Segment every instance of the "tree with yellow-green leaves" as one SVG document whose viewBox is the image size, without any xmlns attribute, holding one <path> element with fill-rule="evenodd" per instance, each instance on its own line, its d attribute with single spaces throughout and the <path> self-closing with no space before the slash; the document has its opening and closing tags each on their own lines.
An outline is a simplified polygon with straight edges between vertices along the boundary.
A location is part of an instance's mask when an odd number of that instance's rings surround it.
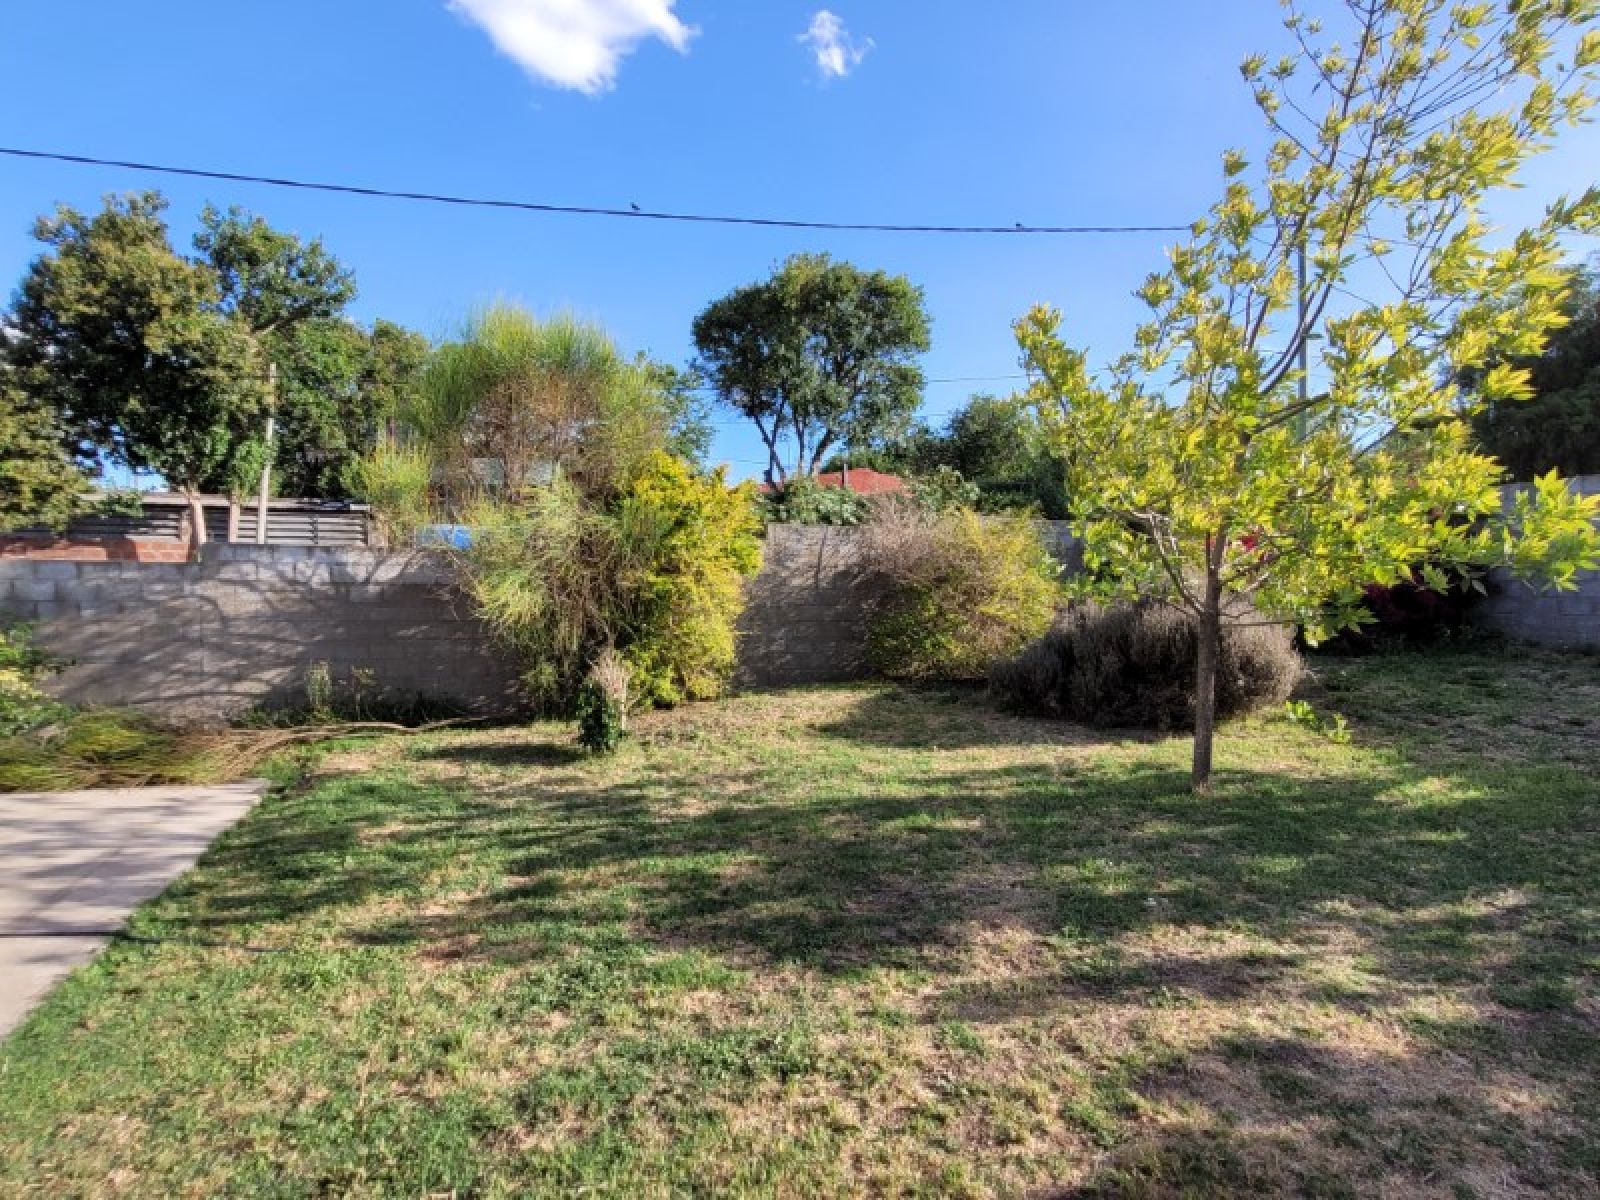
<svg viewBox="0 0 1600 1200">
<path fill-rule="evenodd" d="M 1527 372 L 1507 364 L 1536 351 L 1561 323 L 1568 275 L 1560 269 L 1562 236 L 1600 231 L 1600 189 L 1552 202 L 1538 224 L 1506 238 L 1491 227 L 1485 205 L 1516 181 L 1521 166 L 1588 113 L 1600 42 L 1596 0 L 1519 0 L 1501 5 L 1429 0 L 1344 0 L 1336 29 L 1325 29 L 1289 0 L 1285 23 L 1300 51 L 1273 65 L 1253 56 L 1241 69 L 1270 130 L 1270 148 L 1257 168 L 1236 150 L 1224 156 L 1224 195 L 1138 293 L 1151 310 L 1130 351 L 1098 376 L 1062 337 L 1059 313 L 1038 307 L 1016 325 L 1035 403 L 1063 460 L 1073 518 L 1086 544 L 1085 592 L 1170 603 L 1198 621 L 1192 784 L 1203 792 L 1211 780 L 1218 650 L 1231 625 L 1268 619 L 1302 622 L 1311 639 L 1362 620 L 1362 586 L 1410 578 L 1419 563 L 1473 573 L 1497 564 L 1559 589 L 1600 561 L 1597 500 L 1579 498 L 1551 475 L 1502 511 L 1500 464 L 1475 449 L 1469 429 L 1473 405 L 1527 394 Z M 1463 397 L 1456 381 L 1486 363 L 1473 396 Z"/>
</svg>

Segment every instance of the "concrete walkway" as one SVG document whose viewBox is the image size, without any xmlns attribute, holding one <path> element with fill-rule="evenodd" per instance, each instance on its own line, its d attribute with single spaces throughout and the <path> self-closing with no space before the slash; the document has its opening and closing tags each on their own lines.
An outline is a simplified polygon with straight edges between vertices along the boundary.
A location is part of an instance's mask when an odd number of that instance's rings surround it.
<svg viewBox="0 0 1600 1200">
<path fill-rule="evenodd" d="M 264 780 L 213 787 L 160 787 L 94 790 L 64 793 L 0 795 L 0 1035 L 7 1033 L 66 973 L 95 955 L 139 903 L 160 893 L 170 882 L 190 867 L 214 838 L 245 814 L 266 790 Z"/>
</svg>

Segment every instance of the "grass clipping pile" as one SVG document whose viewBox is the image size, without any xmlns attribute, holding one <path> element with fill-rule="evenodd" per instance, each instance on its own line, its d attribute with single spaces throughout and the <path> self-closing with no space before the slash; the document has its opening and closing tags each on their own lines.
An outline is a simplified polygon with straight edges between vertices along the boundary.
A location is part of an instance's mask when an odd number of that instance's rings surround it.
<svg viewBox="0 0 1600 1200">
<path fill-rule="evenodd" d="M 276 754 L 318 742 L 427 732 L 466 723 L 462 718 L 412 726 L 380 721 L 357 721 L 278 727 L 189 730 L 171 728 L 141 714 L 115 709 L 87 709 L 66 713 L 60 720 L 0 739 L 0 793 L 73 791 L 89 788 L 213 784 L 248 776 Z"/>
</svg>

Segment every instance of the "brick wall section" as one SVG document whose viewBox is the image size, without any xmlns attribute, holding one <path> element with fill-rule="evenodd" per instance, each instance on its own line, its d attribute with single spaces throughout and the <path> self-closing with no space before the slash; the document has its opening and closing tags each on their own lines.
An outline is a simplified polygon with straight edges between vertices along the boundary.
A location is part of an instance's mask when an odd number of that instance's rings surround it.
<svg viewBox="0 0 1600 1200">
<path fill-rule="evenodd" d="M 326 661 L 339 678 L 354 668 L 371 669 L 381 685 L 402 693 L 448 694 L 483 710 L 508 708 L 515 674 L 450 592 L 445 571 L 426 555 L 339 549 L 216 544 L 206 547 L 203 562 L 93 562 L 0 556 L 0 613 L 36 623 L 41 647 L 69 663 L 48 685 L 58 695 L 77 702 L 140 706 L 189 720 L 221 721 L 256 704 L 299 696 L 308 664 Z"/>
<path fill-rule="evenodd" d="M 1494 571 L 1488 581 L 1489 596 L 1473 609 L 1473 620 L 1480 625 L 1519 640 L 1560 647 L 1600 649 L 1600 571 L 1580 573 L 1576 592 L 1550 592 L 1533 589 L 1502 571 Z M 1584 495 L 1600 495 L 1600 475 L 1576 476 L 1569 484 Z M 1516 488 L 1507 488 L 1508 503 Z"/>
<path fill-rule="evenodd" d="M 47 561 L 98 562 L 137 562 L 180 563 L 189 559 L 189 547 L 186 542 L 169 539 L 141 539 L 117 537 L 75 538 L 32 535 L 0 535 L 0 559 L 25 558 Z"/>
</svg>

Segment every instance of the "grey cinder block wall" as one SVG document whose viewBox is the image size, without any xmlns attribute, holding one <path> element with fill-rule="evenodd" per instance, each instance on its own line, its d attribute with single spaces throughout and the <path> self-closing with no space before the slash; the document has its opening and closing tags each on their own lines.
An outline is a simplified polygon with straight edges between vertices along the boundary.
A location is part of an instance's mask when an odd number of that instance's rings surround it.
<svg viewBox="0 0 1600 1200">
<path fill-rule="evenodd" d="M 850 528 L 786 525 L 767 528 L 761 572 L 746 584 L 746 607 L 739 622 L 739 668 L 736 681 L 747 688 L 849 680 L 867 674 L 863 612 L 870 597 L 859 571 L 859 533 Z"/>
<path fill-rule="evenodd" d="M 449 696 L 486 712 L 515 706 L 515 667 L 488 637 L 451 586 L 446 566 L 426 553 L 388 553 L 361 549 L 212 544 L 199 563 L 68 562 L 0 557 L 0 616 L 35 623 L 42 648 L 68 664 L 48 685 L 63 699 L 84 703 L 138 706 L 188 720 L 222 721 L 253 706 L 300 697 L 309 665 L 325 661 L 337 678 L 368 669 L 382 689 Z M 748 603 L 740 623 L 739 686 L 760 687 L 856 679 L 866 674 L 864 612 L 868 597 L 859 569 L 859 533 L 850 529 L 775 525 L 768 530 L 762 571 L 748 583 Z M 1073 562 L 1073 546 L 1061 526 L 1045 530 L 1059 557 Z"/>
<path fill-rule="evenodd" d="M 56 696 L 78 703 L 140 707 L 184 720 L 218 723 L 256 706 L 302 697 L 307 667 L 326 662 L 336 678 L 370 670 L 380 689 L 447 696 L 486 712 L 510 710 L 516 705 L 516 669 L 453 591 L 447 566 L 432 555 L 355 549 L 211 544 L 199 563 L 84 562 L 0 557 L 0 617 L 33 623 L 41 649 L 67 665 L 46 684 Z M 756 687 L 854 679 L 866 673 L 857 533 L 846 528 L 772 527 L 766 540 L 763 570 L 748 583 L 748 604 L 740 624 L 739 686 Z"/>
<path fill-rule="evenodd" d="M 446 695 L 486 712 L 514 707 L 516 671 L 453 591 L 445 564 L 425 553 L 390 553 L 363 549 L 212 544 L 199 563 L 75 562 L 0 556 L 0 617 L 34 623 L 43 649 L 68 664 L 49 684 L 58 695 L 75 702 L 139 706 L 189 720 L 222 721 L 251 707 L 302 695 L 307 666 L 325 661 L 338 677 L 363 668 L 394 693 Z M 841 528 L 777 526 L 768 529 L 762 571 L 748 583 L 748 604 L 740 623 L 740 686 L 759 687 L 854 679 L 866 674 L 863 610 L 870 599 L 859 572 L 859 534 Z M 1483 625 L 1519 639 L 1560 646 L 1600 648 L 1600 572 L 1588 572 L 1575 593 L 1540 593 L 1496 573 L 1474 619 Z M 1076 546 L 1062 524 L 1044 530 L 1055 552 L 1070 570 L 1079 566 Z M 1600 493 L 1600 476 L 1573 481 L 1586 494 Z"/>
<path fill-rule="evenodd" d="M 55 695 L 76 703 L 138 707 L 188 721 L 221 722 L 257 706 L 301 698 L 308 666 L 326 662 L 336 679 L 369 670 L 380 689 L 447 696 L 483 712 L 506 711 L 516 706 L 516 668 L 453 591 L 447 565 L 427 553 L 217 543 L 207 547 L 201 562 L 166 563 L 54 561 L 0 557 L 0 617 L 33 623 L 41 648 L 66 666 L 46 684 Z M 865 671 L 857 535 L 851 530 L 776 526 L 768 532 L 763 571 L 748 583 L 749 602 L 741 623 L 740 686 L 755 687 L 859 678 Z"/>
<path fill-rule="evenodd" d="M 1516 639 L 1558 647 L 1600 649 L 1600 570 L 1580 573 L 1576 591 L 1556 592 L 1532 588 L 1512 577 L 1508 572 L 1496 570 L 1487 579 L 1488 596 L 1473 608 L 1473 623 Z M 1600 474 L 1571 478 L 1568 486 L 1580 495 L 1600 495 Z M 1505 489 L 1506 504 L 1510 504 L 1522 484 Z"/>
<path fill-rule="evenodd" d="M 198 722 L 221 722 L 257 704 L 278 702 L 302 695 L 306 668 L 323 661 L 341 679 L 357 668 L 371 671 L 378 685 L 398 693 L 447 695 L 482 711 L 504 710 L 513 702 L 515 674 L 451 590 L 443 565 L 423 553 L 396 554 L 358 549 L 212 544 L 196 563 L 71 562 L 0 558 L 0 614 L 35 624 L 40 647 L 67 664 L 47 685 L 54 694 L 73 702 L 139 707 Z"/>
</svg>

